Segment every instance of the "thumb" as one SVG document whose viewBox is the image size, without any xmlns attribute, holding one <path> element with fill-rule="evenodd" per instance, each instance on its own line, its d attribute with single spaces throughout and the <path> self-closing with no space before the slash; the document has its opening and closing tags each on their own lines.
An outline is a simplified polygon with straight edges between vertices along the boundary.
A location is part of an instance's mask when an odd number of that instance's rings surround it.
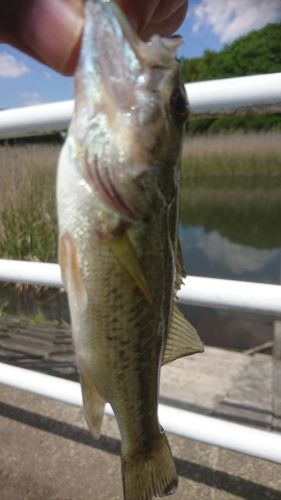
<svg viewBox="0 0 281 500">
<path fill-rule="evenodd" d="M 83 25 L 83 0 L 28 0 L 10 0 L 6 2 L 0 2 L 0 32 L 1 40 L 9 43 L 58 71 L 65 74 L 72 74 L 76 64 L 78 56 Z"/>
</svg>

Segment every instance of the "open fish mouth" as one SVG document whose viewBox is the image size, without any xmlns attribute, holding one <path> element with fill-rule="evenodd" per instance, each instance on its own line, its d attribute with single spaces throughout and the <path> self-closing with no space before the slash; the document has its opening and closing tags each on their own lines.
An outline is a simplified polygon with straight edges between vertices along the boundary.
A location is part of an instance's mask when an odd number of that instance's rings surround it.
<svg viewBox="0 0 281 500">
<path fill-rule="evenodd" d="M 134 31 L 121 8 L 111 1 L 87 1 L 85 7 L 85 24 L 79 66 L 84 75 L 88 75 L 88 81 L 84 83 L 95 92 L 95 104 L 98 100 L 107 101 L 107 115 L 115 116 L 117 107 L 120 111 L 130 111 L 134 106 L 134 94 L 138 88 L 151 88 L 155 76 L 151 76 L 151 70 L 156 68 L 161 72 L 174 67 L 175 63 L 176 51 L 182 42 L 180 37 L 163 38 L 157 35 L 153 36 L 148 42 L 143 42 Z M 155 78 L 159 80 L 159 74 Z"/>
<path fill-rule="evenodd" d="M 142 73 L 142 54 L 144 45 L 134 32 L 123 12 L 115 3 L 107 1 L 100 2 L 92 1 L 88 1 L 85 6 L 85 23 L 82 46 L 79 65 L 83 73 L 88 75 L 90 79 L 88 84 L 94 91 L 96 95 L 95 100 L 97 100 L 99 94 L 103 101 L 105 94 L 109 113 L 110 111 L 110 106 L 113 106 L 111 113 L 115 111 L 113 103 L 118 103 L 118 108 L 125 109 L 130 107 L 130 97 L 137 82 Z"/>
</svg>

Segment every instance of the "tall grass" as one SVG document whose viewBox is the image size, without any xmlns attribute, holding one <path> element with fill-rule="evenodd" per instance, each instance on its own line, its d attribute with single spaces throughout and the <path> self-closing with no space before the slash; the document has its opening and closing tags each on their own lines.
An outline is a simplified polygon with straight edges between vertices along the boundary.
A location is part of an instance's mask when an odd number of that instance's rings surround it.
<svg viewBox="0 0 281 500">
<path fill-rule="evenodd" d="M 0 146 L 0 254 L 1 258 L 8 258 L 47 261 L 56 261 L 56 233 L 55 186 L 55 172 L 59 147 L 52 145 L 19 145 L 15 146 Z"/>
<path fill-rule="evenodd" d="M 271 176 L 269 177 L 281 176 L 281 132 L 267 132 L 269 133 L 225 134 L 189 137 L 185 139 L 183 150 L 183 177 L 236 176 L 258 176 Z"/>
<path fill-rule="evenodd" d="M 55 196 L 55 172 L 60 146 L 54 145 L 17 145 L 15 146 L 0 146 L 0 258 L 10 258 L 24 260 L 36 260 L 52 262 L 57 261 L 57 230 Z M 228 191 L 220 191 L 220 197 L 225 196 L 226 203 L 221 202 L 221 206 L 226 206 L 229 199 L 229 187 L 233 188 L 250 185 L 254 178 L 259 189 L 263 189 L 270 179 L 270 186 L 274 188 L 281 178 L 281 133 L 267 133 L 257 134 L 197 137 L 186 138 L 184 145 L 183 178 L 183 191 L 189 204 L 183 212 L 187 214 L 194 208 L 197 214 L 196 195 L 204 186 L 204 198 L 207 204 L 211 190 L 227 186 Z M 243 202 L 241 191 L 238 203 Z M 234 177 L 243 177 L 239 182 Z M 233 203 L 238 200 L 235 193 Z M 202 205 L 202 197 L 197 200 Z"/>
</svg>

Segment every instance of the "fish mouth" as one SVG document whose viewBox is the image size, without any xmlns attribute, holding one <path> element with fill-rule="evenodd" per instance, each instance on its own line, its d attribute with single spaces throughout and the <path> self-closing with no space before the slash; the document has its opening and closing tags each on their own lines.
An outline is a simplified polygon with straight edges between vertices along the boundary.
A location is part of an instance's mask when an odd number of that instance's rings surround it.
<svg viewBox="0 0 281 500">
<path fill-rule="evenodd" d="M 132 131 L 132 124 L 136 123 L 138 112 L 142 117 L 147 113 L 152 114 L 152 105 L 159 95 L 159 90 L 167 87 L 167 81 L 172 80 L 173 76 L 178 70 L 178 64 L 175 59 L 177 49 L 181 43 L 181 38 L 163 38 L 156 34 L 146 43 L 139 38 L 122 9 L 113 1 L 97 0 L 87 0 L 85 6 L 85 23 L 79 62 L 76 74 L 75 84 L 76 88 L 76 105 L 77 115 L 84 124 L 86 114 L 90 120 L 95 118 L 95 126 L 101 126 L 98 122 L 97 115 L 106 117 L 106 124 L 112 128 L 114 125 L 121 130 L 119 126 L 119 118 L 122 114 L 122 124 Z M 144 109 L 143 114 L 139 113 L 140 108 Z"/>
<path fill-rule="evenodd" d="M 179 35 L 174 35 L 168 38 L 155 34 L 148 41 L 144 42 L 140 39 L 134 30 L 125 14 L 119 6 L 114 2 L 110 0 L 105 0 L 105 2 L 111 6 L 111 9 L 116 19 L 119 23 L 124 38 L 130 46 L 131 50 L 133 50 L 136 58 L 137 58 L 142 66 L 159 67 L 169 67 L 171 60 L 175 60 L 177 50 L 182 44 L 182 37 Z"/>
<path fill-rule="evenodd" d="M 110 61 L 121 64 L 124 57 L 132 63 L 134 58 L 137 58 L 140 62 L 142 58 L 142 46 L 145 45 L 139 38 L 130 23 L 127 17 L 120 7 L 113 0 L 87 0 L 85 7 L 85 22 L 84 35 L 85 45 L 91 45 L 93 57 L 98 55 L 107 61 Z"/>
<path fill-rule="evenodd" d="M 137 80 L 147 67 L 153 68 L 157 67 L 170 68 L 174 63 L 177 49 L 182 43 L 180 36 L 165 38 L 155 35 L 147 42 L 142 41 L 134 30 L 124 12 L 113 0 L 87 0 L 85 7 L 85 24 L 81 54 L 82 63 L 91 73 L 95 73 L 114 84 L 123 85 Z"/>
<path fill-rule="evenodd" d="M 128 18 L 121 8 L 114 2 L 110 0 L 107 0 L 111 7 L 112 11 L 115 16 L 116 20 L 118 20 L 124 39 L 126 39 L 130 46 L 133 51 L 140 62 L 143 61 L 144 55 L 144 49 L 145 43 L 141 41 L 141 40 L 138 36 L 130 23 Z"/>
<path fill-rule="evenodd" d="M 80 84 L 86 87 L 95 88 L 95 100 L 96 104 L 99 99 L 107 102 L 113 111 L 112 105 L 114 104 L 114 111 L 128 109 L 134 89 L 138 82 L 143 70 L 143 50 L 145 43 L 140 40 L 130 24 L 126 16 L 118 5 L 114 1 L 96 0 L 87 0 L 85 7 L 85 22 L 78 70 L 78 74 L 82 76 Z M 90 84 L 87 78 L 91 79 Z"/>
</svg>

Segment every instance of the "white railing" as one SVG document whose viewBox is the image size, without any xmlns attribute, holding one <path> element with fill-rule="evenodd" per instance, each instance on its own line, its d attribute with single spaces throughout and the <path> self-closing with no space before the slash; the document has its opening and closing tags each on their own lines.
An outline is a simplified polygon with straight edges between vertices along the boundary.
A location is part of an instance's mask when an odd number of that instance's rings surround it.
<svg viewBox="0 0 281 500">
<path fill-rule="evenodd" d="M 178 294 L 179 302 L 186 304 L 206 307 L 225 308 L 238 311 L 251 312 L 257 313 L 265 315 L 281 317 L 281 285 L 275 285 L 236 281 L 192 276 L 188 276 L 184 281 L 182 288 Z M 61 288 L 63 287 L 59 265 L 47 263 L 17 261 L 0 259 L 0 281 L 9 282 L 40 285 L 48 287 Z"/>
<path fill-rule="evenodd" d="M 269 432 L 166 406 L 160 404 L 159 409 L 160 421 L 165 429 L 176 434 L 258 457 L 281 463 L 281 434 Z M 198 116 L 215 115 L 256 111 L 281 111 L 281 73 L 267 75 L 262 75 L 188 84 L 186 86 L 190 104 L 191 115 Z M 186 280 L 179 294 L 179 300 L 184 303 L 203 306 L 227 308 L 244 311 L 252 311 L 272 316 L 281 316 L 281 286 L 205 278 L 190 276 Z M 3 111 L 0 112 L 0 139 L 46 134 L 65 130 L 68 126 L 73 109 L 73 101 L 68 101 Z M 47 375 L 0 363 L 0 382 L 8 385 L 80 406 L 82 404 L 79 384 Z M 53 287 L 62 287 L 59 265 L 53 264 L 0 260 L 0 281 L 36 284 Z M 111 408 L 107 404 L 106 411 L 112 415 Z"/>
<path fill-rule="evenodd" d="M 281 111 L 281 72 L 267 75 L 259 75 L 191 83 L 186 85 L 190 108 L 191 116 L 208 116 L 247 112 L 258 112 Z M 74 101 L 63 101 L 59 102 L 1 111 L 0 116 L 0 138 L 4 139 L 46 134 L 67 130 L 73 110 Z"/>
<path fill-rule="evenodd" d="M 200 441 L 208 444 L 230 449 L 235 451 L 275 462 L 281 463 L 281 434 L 273 433 L 234 423 L 221 419 L 207 416 L 192 412 L 159 404 L 159 420 L 165 431 L 184 437 Z M 17 367 L 0 363 L 0 382 L 10 386 L 77 406 L 82 406 L 82 397 L 79 383 Z M 105 412 L 109 415 L 114 415 L 111 407 L 107 403 Z"/>
</svg>

